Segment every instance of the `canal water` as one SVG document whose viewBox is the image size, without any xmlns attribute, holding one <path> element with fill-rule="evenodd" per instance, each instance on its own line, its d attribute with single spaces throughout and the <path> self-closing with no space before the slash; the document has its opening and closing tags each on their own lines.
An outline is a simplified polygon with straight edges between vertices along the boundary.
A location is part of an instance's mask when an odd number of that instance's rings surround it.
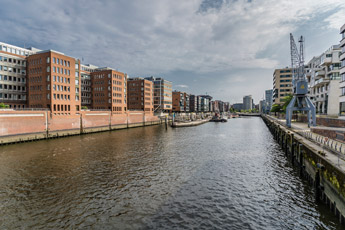
<svg viewBox="0 0 345 230">
<path fill-rule="evenodd" d="M 226 123 L 210 123 L 195 127 L 171 129 L 166 130 L 164 126 L 154 126 L 27 143 L 5 146 L 0 147 L 0 229 L 192 229 L 341 229 L 339 223 L 326 206 L 315 202 L 312 186 L 300 178 L 297 170 L 293 168 L 263 122 L 260 118 L 240 118 L 230 120 Z"/>
</svg>

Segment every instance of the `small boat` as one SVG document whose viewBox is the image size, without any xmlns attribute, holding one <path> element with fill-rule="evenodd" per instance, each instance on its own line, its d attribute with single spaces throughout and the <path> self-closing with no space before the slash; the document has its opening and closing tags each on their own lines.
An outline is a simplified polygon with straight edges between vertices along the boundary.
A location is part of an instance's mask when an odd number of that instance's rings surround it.
<svg viewBox="0 0 345 230">
<path fill-rule="evenodd" d="M 218 116 L 213 116 L 211 120 L 209 121 L 212 122 L 227 122 L 227 119 L 224 117 L 222 118 Z"/>
</svg>

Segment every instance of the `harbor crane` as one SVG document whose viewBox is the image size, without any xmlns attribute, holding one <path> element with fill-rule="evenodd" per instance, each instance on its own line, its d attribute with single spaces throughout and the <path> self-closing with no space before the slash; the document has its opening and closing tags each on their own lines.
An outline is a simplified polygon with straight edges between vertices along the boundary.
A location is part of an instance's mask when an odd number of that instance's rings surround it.
<svg viewBox="0 0 345 230">
<path fill-rule="evenodd" d="M 307 97 L 308 91 L 308 83 L 305 75 L 304 58 L 304 39 L 302 35 L 298 40 L 300 47 L 299 52 L 297 47 L 292 34 L 290 32 L 290 41 L 291 63 L 292 73 L 293 77 L 292 81 L 293 89 L 293 97 L 286 109 L 286 125 L 291 128 L 291 123 L 293 111 L 307 111 L 308 126 L 316 126 L 316 112 L 315 107 L 308 96 Z"/>
</svg>

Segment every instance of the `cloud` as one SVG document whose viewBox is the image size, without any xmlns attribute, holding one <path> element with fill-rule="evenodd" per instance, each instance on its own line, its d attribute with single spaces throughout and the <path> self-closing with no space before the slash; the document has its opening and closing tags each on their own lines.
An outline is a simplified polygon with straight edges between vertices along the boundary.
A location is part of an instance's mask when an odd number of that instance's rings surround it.
<svg viewBox="0 0 345 230">
<path fill-rule="evenodd" d="M 176 87 L 183 88 L 189 88 L 189 86 L 187 85 L 182 85 L 184 84 L 180 85 L 175 85 Z"/>
<path fill-rule="evenodd" d="M 2 22 L 0 33 L 5 42 L 21 46 L 25 43 L 43 49 L 54 49 L 78 58 L 84 58 L 85 63 L 116 68 L 133 76 L 142 76 L 161 75 L 167 77 L 178 85 L 190 85 L 189 89 L 218 92 L 214 81 L 226 81 L 231 78 L 236 82 L 237 76 L 241 76 L 243 88 L 260 93 L 266 89 L 256 87 L 257 83 L 249 76 L 256 72 L 261 74 L 269 72 L 273 73 L 274 68 L 288 66 L 289 47 L 288 34 L 299 30 L 307 22 L 312 22 L 317 19 L 325 31 L 336 29 L 344 21 L 345 7 L 342 0 L 291 0 L 287 1 L 265 0 L 219 0 L 215 1 L 205 0 L 186 1 L 182 0 L 144 0 L 92 1 L 80 0 L 72 1 L 64 0 L 47 2 L 42 0 L 27 1 L 1 0 L 4 7 L 0 8 L 0 18 Z M 190 73 L 182 79 L 172 74 L 178 70 Z M 256 75 L 257 81 L 266 81 L 273 78 L 270 76 Z M 227 93 L 223 97 L 242 98 L 242 95 Z M 260 85 L 272 86 L 272 82 Z M 321 13 L 325 18 L 318 18 Z M 325 48 L 333 44 L 325 44 Z M 236 74 L 240 71 L 241 75 Z"/>
</svg>

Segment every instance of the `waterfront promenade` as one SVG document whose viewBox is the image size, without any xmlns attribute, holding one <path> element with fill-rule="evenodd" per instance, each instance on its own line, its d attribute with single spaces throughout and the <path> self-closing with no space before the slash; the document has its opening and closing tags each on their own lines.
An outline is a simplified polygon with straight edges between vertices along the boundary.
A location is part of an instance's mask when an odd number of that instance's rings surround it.
<svg viewBox="0 0 345 230">
<path fill-rule="evenodd" d="M 299 122 L 292 122 L 291 128 L 287 128 L 285 119 L 279 119 L 272 116 L 268 116 L 272 119 L 276 121 L 281 125 L 305 138 L 304 142 L 313 148 L 316 152 L 325 153 L 324 158 L 340 170 L 345 173 L 345 143 L 322 136 L 312 132 L 310 128 L 307 123 Z M 343 128 L 323 127 L 319 127 L 320 129 L 324 128 L 338 130 L 343 130 Z"/>
</svg>

